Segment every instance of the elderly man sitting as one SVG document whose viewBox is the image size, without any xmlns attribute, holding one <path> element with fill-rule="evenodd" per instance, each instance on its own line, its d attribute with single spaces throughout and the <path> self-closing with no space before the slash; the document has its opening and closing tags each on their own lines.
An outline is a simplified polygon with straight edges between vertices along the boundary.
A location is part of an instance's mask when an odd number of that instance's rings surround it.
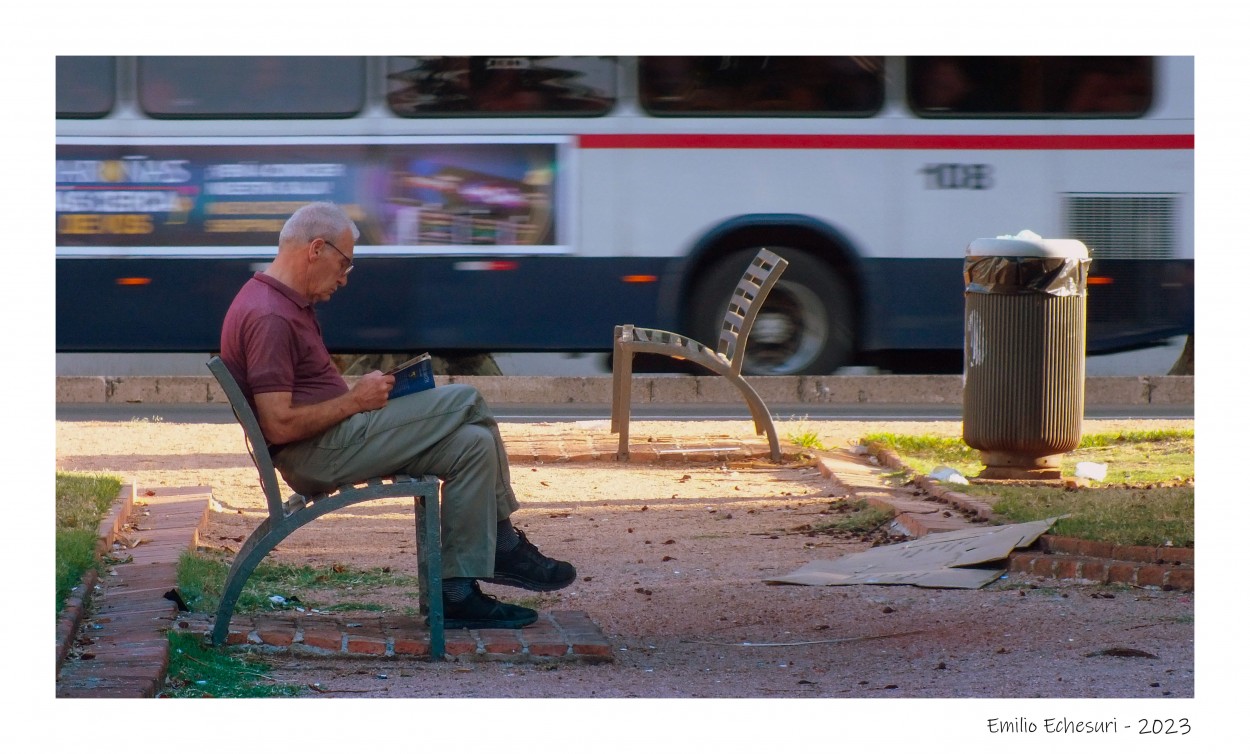
<svg viewBox="0 0 1250 754">
<path fill-rule="evenodd" d="M 469 385 L 448 385 L 387 400 L 395 378 L 377 371 L 364 375 L 350 388 L 334 367 L 313 308 L 347 284 L 360 231 L 338 206 L 323 202 L 303 206 L 288 219 L 279 235 L 277 258 L 243 285 L 226 314 L 221 335 L 221 357 L 254 408 L 277 468 L 293 490 L 308 496 L 373 477 L 397 474 L 434 475 L 443 480 L 443 579 L 447 628 L 518 628 L 538 619 L 534 610 L 501 602 L 481 591 L 479 580 L 539 591 L 562 589 L 574 581 L 577 573 L 571 564 L 546 557 L 510 521 L 519 504 L 511 487 L 506 452 L 494 418 L 479 392 Z"/>
</svg>

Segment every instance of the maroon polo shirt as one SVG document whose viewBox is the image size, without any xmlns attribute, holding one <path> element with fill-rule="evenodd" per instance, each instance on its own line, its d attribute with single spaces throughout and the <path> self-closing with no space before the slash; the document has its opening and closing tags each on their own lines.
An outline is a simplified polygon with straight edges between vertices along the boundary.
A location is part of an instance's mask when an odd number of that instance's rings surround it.
<svg viewBox="0 0 1250 754">
<path fill-rule="evenodd" d="M 333 363 L 325 346 L 312 303 L 277 279 L 258 272 L 244 284 L 229 308 L 223 323 L 221 338 L 221 358 L 255 410 L 254 395 L 268 392 L 291 392 L 293 405 L 304 405 L 322 402 L 346 393 L 348 386 Z"/>
</svg>

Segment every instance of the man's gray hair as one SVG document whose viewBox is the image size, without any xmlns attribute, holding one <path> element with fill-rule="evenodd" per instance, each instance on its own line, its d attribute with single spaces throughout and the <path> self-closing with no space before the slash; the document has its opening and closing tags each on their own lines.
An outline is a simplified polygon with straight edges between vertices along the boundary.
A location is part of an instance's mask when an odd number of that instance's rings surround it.
<svg viewBox="0 0 1250 754">
<path fill-rule="evenodd" d="M 341 208 L 331 202 L 317 202 L 300 207 L 284 224 L 279 237 L 279 246 L 283 247 L 289 243 L 304 244 L 316 238 L 336 238 L 345 230 L 350 229 L 354 241 L 359 239 L 360 231 L 356 225 Z"/>
</svg>

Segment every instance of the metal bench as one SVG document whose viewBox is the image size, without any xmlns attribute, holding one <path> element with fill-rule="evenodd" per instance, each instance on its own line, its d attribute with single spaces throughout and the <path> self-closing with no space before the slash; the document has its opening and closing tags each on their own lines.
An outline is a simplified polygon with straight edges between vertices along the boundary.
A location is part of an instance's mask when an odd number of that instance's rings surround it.
<svg viewBox="0 0 1250 754">
<path fill-rule="evenodd" d="M 689 337 L 662 330 L 639 328 L 631 324 L 617 326 L 614 333 L 611 431 L 619 434 L 618 460 L 628 460 L 633 355 L 640 352 L 655 353 L 692 361 L 726 378 L 739 389 L 748 405 L 758 434 L 767 433 L 772 460 L 779 463 L 781 454 L 773 421 L 762 399 L 741 375 L 748 336 L 766 297 L 788 264 L 784 258 L 762 248 L 748 267 L 731 298 L 723 320 L 717 351 Z"/>
<path fill-rule="evenodd" d="M 436 660 L 444 659 L 445 648 L 441 566 L 440 480 L 433 476 L 413 477 L 406 475 L 376 478 L 343 486 L 331 492 L 310 497 L 296 494 L 282 501 L 277 474 L 258 421 L 241 389 L 219 357 L 214 357 L 206 364 L 225 392 L 237 419 L 243 428 L 248 449 L 258 471 L 268 510 L 268 517 L 252 532 L 235 556 L 221 596 L 211 637 L 213 645 L 224 645 L 235 605 L 247 580 L 261 560 L 292 532 L 322 516 L 356 503 L 388 498 L 414 497 L 415 505 L 420 610 L 427 618 L 430 631 L 430 657 Z"/>
</svg>

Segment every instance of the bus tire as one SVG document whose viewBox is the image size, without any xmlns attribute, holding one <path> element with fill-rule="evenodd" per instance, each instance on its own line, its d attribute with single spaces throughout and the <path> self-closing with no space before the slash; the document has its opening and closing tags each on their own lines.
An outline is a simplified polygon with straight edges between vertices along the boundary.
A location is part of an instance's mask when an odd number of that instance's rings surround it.
<svg viewBox="0 0 1250 754">
<path fill-rule="evenodd" d="M 855 331 L 850 290 L 841 277 L 827 264 L 811 253 L 793 248 L 766 246 L 790 263 L 772 290 L 749 335 L 743 373 L 751 375 L 829 375 L 848 363 L 854 354 Z M 718 260 L 714 267 L 706 268 L 692 290 L 692 303 L 688 315 L 688 333 L 715 349 L 728 300 L 747 266 L 758 251 L 758 246 L 734 252 Z"/>
</svg>

